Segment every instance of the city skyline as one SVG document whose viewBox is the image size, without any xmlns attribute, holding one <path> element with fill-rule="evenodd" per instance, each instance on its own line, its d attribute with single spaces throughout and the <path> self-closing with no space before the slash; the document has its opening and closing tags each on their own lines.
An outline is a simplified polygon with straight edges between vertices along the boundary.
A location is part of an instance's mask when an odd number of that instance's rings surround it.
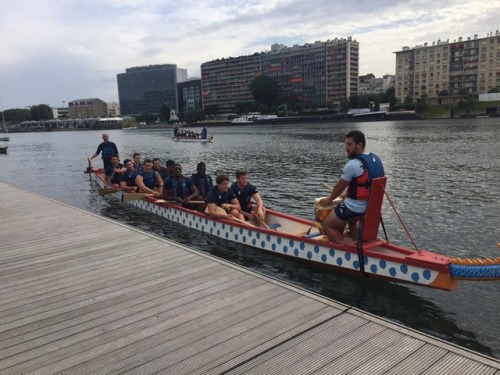
<svg viewBox="0 0 500 375">
<path fill-rule="evenodd" d="M 3 21 L 0 25 L 0 38 L 4 53 L 0 62 L 0 96 L 4 109 L 17 108 L 38 104 L 47 104 L 57 107 L 76 99 L 96 97 L 107 102 L 118 102 L 116 75 L 129 67 L 158 64 L 173 64 L 188 70 L 188 77 L 199 77 L 202 63 L 222 58 L 246 55 L 269 50 L 274 42 L 290 46 L 337 38 L 351 37 L 360 43 L 359 75 L 372 73 L 378 76 L 395 73 L 395 52 L 406 46 L 410 47 L 439 40 L 466 38 L 475 34 L 481 37 L 500 28 L 496 16 L 500 11 L 500 3 L 472 1 L 466 4 L 456 1 L 428 1 L 412 0 L 408 2 L 391 1 L 343 3 L 320 0 L 301 2 L 294 0 L 263 1 L 259 0 L 237 1 L 214 0 L 201 3 L 190 1 L 131 0 L 79 1 L 69 0 L 64 2 L 23 0 L 5 6 Z"/>
</svg>

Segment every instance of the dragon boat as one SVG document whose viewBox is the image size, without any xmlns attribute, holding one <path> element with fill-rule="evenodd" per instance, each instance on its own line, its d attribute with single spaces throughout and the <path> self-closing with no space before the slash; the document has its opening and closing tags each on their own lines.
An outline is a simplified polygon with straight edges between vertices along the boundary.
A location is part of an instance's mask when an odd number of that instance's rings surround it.
<svg viewBox="0 0 500 375">
<path fill-rule="evenodd" d="M 172 137 L 172 140 L 177 141 L 187 142 L 204 143 L 208 143 L 212 142 L 213 139 L 213 135 L 211 135 L 207 138 L 198 138 L 182 136 L 176 136 Z"/>
<path fill-rule="evenodd" d="M 426 250 L 416 249 L 398 245 L 377 237 L 381 221 L 381 209 L 384 196 L 386 177 L 381 177 L 372 181 L 367 211 L 361 222 L 360 235 L 358 241 L 353 241 L 345 234 L 344 244 L 331 243 L 317 222 L 268 209 L 265 222 L 249 222 L 210 218 L 207 214 L 188 209 L 161 199 L 155 199 L 147 194 L 125 193 L 117 189 L 106 189 L 108 194 L 129 204 L 192 229 L 224 239 L 273 253 L 331 267 L 335 270 L 363 275 L 370 278 L 376 278 L 451 291 L 457 287 L 460 280 L 500 280 L 500 258 L 470 259 L 454 258 Z M 96 175 L 98 184 L 104 185 L 104 169 L 89 166 L 85 172 Z"/>
</svg>

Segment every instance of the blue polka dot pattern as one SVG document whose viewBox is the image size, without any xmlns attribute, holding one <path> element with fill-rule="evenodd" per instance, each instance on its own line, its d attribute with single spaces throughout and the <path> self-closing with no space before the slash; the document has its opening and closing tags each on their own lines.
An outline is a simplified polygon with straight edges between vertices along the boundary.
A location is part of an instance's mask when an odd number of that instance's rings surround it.
<svg viewBox="0 0 500 375">
<path fill-rule="evenodd" d="M 313 238 L 309 239 L 293 239 L 280 236 L 280 230 L 275 230 L 268 232 L 260 232 L 259 229 L 254 230 L 216 221 L 209 220 L 206 216 L 178 210 L 171 207 L 165 207 L 153 204 L 146 201 L 129 201 L 128 203 L 188 227 L 196 229 L 204 233 L 208 233 L 235 242 L 256 247 L 260 249 L 270 251 L 311 261 L 352 270 L 359 270 L 359 263 L 357 254 L 335 248 L 330 248 L 325 242 L 319 242 Z M 402 264 L 390 258 L 382 259 L 364 255 L 363 260 L 365 267 L 365 272 L 395 279 L 427 285 L 431 284 L 437 278 L 438 272 L 430 269 Z M 461 269 L 454 267 L 455 272 L 460 273 Z"/>
</svg>

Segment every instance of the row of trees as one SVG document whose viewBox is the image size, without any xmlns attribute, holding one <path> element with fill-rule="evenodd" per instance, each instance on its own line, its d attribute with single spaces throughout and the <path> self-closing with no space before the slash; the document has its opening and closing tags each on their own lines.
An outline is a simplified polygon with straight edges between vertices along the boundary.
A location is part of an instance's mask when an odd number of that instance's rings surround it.
<svg viewBox="0 0 500 375">
<path fill-rule="evenodd" d="M 21 108 L 8 109 L 4 111 L 4 118 L 7 123 L 21 123 L 19 122 L 34 120 L 34 121 L 45 120 L 53 119 L 53 114 L 52 109 L 49 105 L 45 104 L 38 104 L 40 105 L 35 105 L 28 108 L 21 109 Z"/>
</svg>

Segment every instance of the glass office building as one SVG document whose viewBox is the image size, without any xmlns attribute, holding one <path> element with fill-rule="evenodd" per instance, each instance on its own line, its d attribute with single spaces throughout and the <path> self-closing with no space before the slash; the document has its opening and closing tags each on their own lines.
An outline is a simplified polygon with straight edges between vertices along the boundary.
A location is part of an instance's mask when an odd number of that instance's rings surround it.
<svg viewBox="0 0 500 375">
<path fill-rule="evenodd" d="M 154 65 L 139 67 L 127 68 L 125 73 L 117 74 L 118 92 L 121 111 L 122 115 L 157 114 L 163 105 L 167 105 L 172 109 L 178 110 L 177 99 L 177 80 L 178 70 L 176 64 L 164 64 L 162 65 Z"/>
</svg>

